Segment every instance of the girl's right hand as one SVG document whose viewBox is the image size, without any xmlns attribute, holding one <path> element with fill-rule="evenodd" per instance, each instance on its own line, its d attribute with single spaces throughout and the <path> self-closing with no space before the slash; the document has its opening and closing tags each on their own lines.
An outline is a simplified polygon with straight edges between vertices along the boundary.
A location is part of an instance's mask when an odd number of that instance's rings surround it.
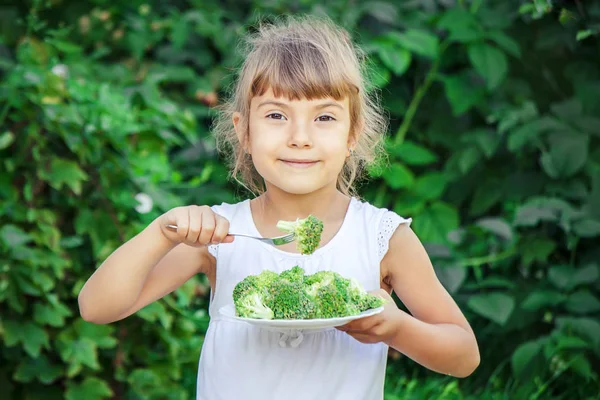
<svg viewBox="0 0 600 400">
<path fill-rule="evenodd" d="M 229 221 L 223 217 L 213 212 L 209 206 L 193 206 L 176 207 L 159 217 L 159 222 L 162 233 L 166 238 L 175 243 L 184 243 L 191 246 L 199 247 L 213 244 L 233 242 L 234 237 L 228 235 L 229 227 Z M 165 225 L 175 225 L 178 227 L 177 231 L 171 230 Z"/>
</svg>

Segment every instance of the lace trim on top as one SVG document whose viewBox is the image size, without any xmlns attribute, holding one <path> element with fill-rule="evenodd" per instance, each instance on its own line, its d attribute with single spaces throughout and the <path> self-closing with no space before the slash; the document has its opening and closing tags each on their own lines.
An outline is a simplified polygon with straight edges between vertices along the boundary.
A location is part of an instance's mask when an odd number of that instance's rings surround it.
<svg viewBox="0 0 600 400">
<path fill-rule="evenodd" d="M 391 237 L 399 225 L 403 223 L 407 223 L 409 227 L 413 219 L 406 219 L 401 217 L 393 211 L 387 211 L 382 218 L 379 225 L 378 233 L 377 237 L 378 245 L 378 258 L 380 262 L 383 258 L 387 252 L 389 248 L 389 241 Z"/>
<path fill-rule="evenodd" d="M 217 258 L 218 250 L 218 245 L 209 245 L 208 248 L 209 253 L 215 257 L 216 258 Z"/>
</svg>

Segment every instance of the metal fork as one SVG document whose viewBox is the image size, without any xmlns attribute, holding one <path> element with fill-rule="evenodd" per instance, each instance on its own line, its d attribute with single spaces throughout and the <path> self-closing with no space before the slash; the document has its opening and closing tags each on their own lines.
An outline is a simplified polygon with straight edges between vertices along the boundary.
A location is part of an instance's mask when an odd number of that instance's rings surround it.
<svg viewBox="0 0 600 400">
<path fill-rule="evenodd" d="M 228 233 L 228 235 L 244 237 L 254 239 L 274 246 L 278 246 L 287 244 L 295 240 L 295 238 L 293 233 L 271 238 L 266 238 L 249 235 L 245 234 L 235 233 Z M 170 230 L 177 231 L 178 227 L 175 225 L 166 224 L 165 227 Z"/>
</svg>

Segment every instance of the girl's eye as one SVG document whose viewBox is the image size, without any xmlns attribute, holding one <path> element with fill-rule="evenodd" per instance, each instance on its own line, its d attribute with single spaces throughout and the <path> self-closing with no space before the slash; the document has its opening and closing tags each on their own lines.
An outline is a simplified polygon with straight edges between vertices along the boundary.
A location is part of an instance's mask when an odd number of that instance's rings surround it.
<svg viewBox="0 0 600 400">
<path fill-rule="evenodd" d="M 283 114 L 278 113 L 272 113 L 267 115 L 267 118 L 279 120 L 282 120 L 286 118 L 282 115 Z"/>
<path fill-rule="evenodd" d="M 318 117 L 318 120 L 322 122 L 333 121 L 335 121 L 335 118 L 332 117 L 327 115 L 323 115 L 323 116 Z"/>
</svg>

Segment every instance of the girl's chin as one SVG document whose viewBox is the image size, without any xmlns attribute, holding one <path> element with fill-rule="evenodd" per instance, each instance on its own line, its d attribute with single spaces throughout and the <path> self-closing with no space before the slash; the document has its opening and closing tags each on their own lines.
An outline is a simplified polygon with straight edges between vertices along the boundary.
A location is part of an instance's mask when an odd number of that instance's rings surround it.
<svg viewBox="0 0 600 400">
<path fill-rule="evenodd" d="M 290 194 L 299 195 L 304 195 L 312 193 L 323 188 L 327 184 L 320 182 L 315 182 L 315 180 L 306 180 L 299 178 L 295 178 L 288 180 L 283 180 L 271 181 L 267 186 L 275 187 L 279 190 Z"/>
</svg>

